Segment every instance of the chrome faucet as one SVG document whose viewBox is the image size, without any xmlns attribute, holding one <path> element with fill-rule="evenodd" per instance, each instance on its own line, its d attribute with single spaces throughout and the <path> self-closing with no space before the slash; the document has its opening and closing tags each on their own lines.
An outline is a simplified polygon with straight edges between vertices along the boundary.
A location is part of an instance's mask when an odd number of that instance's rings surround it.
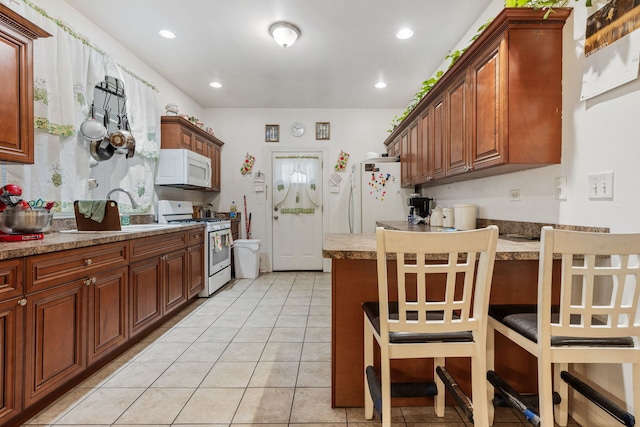
<svg viewBox="0 0 640 427">
<path fill-rule="evenodd" d="M 106 197 L 107 200 L 111 200 L 110 199 L 111 194 L 118 191 L 121 192 L 125 193 L 129 198 L 130 199 L 132 208 L 134 209 L 139 208 L 137 204 L 130 193 L 127 191 L 121 188 L 115 188 L 108 193 Z"/>
</svg>

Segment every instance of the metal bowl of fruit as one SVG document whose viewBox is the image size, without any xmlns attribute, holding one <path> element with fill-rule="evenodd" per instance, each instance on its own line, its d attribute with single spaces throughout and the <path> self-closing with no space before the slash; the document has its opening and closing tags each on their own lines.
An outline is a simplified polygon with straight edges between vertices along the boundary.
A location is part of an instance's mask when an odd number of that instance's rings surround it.
<svg viewBox="0 0 640 427">
<path fill-rule="evenodd" d="M 50 227 L 53 216 L 52 212 L 45 208 L 26 208 L 18 206 L 19 207 L 6 207 L 0 214 L 0 229 L 3 233 L 12 234 L 40 233 L 47 230 Z"/>
</svg>

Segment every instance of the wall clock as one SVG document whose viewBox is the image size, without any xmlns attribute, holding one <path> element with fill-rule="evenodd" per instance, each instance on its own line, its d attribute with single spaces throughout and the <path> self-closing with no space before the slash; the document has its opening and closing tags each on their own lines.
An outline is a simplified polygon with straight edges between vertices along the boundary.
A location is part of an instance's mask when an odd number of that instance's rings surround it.
<svg viewBox="0 0 640 427">
<path fill-rule="evenodd" d="M 303 124 L 299 122 L 294 122 L 291 127 L 291 132 L 293 136 L 299 137 L 303 135 L 305 131 L 305 128 Z"/>
</svg>

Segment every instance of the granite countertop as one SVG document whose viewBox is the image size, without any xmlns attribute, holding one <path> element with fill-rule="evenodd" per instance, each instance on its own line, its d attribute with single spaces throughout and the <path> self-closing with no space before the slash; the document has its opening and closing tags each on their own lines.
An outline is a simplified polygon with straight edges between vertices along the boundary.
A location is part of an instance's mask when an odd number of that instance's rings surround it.
<svg viewBox="0 0 640 427">
<path fill-rule="evenodd" d="M 326 234 L 323 243 L 323 257 L 335 259 L 355 259 L 359 260 L 372 259 L 376 259 L 376 239 L 374 233 L 358 234 L 342 233 L 344 234 Z M 496 254 L 496 260 L 539 260 L 540 241 L 532 241 L 523 239 L 523 241 L 499 239 Z"/>
<path fill-rule="evenodd" d="M 541 226 L 550 225 L 557 229 L 609 233 L 609 228 L 536 223 L 485 219 L 477 219 L 477 228 L 484 228 L 491 224 L 499 226 L 500 234 L 497 246 L 496 260 L 538 260 L 540 247 L 539 237 Z M 376 259 L 376 247 L 375 234 L 345 234 L 326 234 L 323 243 L 323 257 L 337 259 Z M 375 224 L 384 228 L 402 231 L 442 232 L 444 227 L 433 227 L 423 224 L 411 224 L 404 221 L 379 221 Z M 433 259 L 438 259 L 439 255 L 435 254 Z"/>
<path fill-rule="evenodd" d="M 54 252 L 103 244 L 171 233 L 178 231 L 183 231 L 191 229 L 204 228 L 204 224 L 186 224 L 163 228 L 157 228 L 150 230 L 131 232 L 113 231 L 115 232 L 93 232 L 71 233 L 57 232 L 45 233 L 43 239 L 17 242 L 4 242 L 0 243 L 0 260 L 8 259 Z"/>
</svg>

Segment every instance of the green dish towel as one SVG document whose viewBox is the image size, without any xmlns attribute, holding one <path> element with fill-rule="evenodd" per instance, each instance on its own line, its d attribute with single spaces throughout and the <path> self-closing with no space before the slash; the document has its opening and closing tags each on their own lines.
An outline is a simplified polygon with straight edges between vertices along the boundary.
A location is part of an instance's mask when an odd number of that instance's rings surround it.
<svg viewBox="0 0 640 427">
<path fill-rule="evenodd" d="M 77 202 L 78 210 L 85 218 L 89 218 L 99 223 L 101 223 L 104 219 L 107 200 L 78 200 Z"/>
</svg>

